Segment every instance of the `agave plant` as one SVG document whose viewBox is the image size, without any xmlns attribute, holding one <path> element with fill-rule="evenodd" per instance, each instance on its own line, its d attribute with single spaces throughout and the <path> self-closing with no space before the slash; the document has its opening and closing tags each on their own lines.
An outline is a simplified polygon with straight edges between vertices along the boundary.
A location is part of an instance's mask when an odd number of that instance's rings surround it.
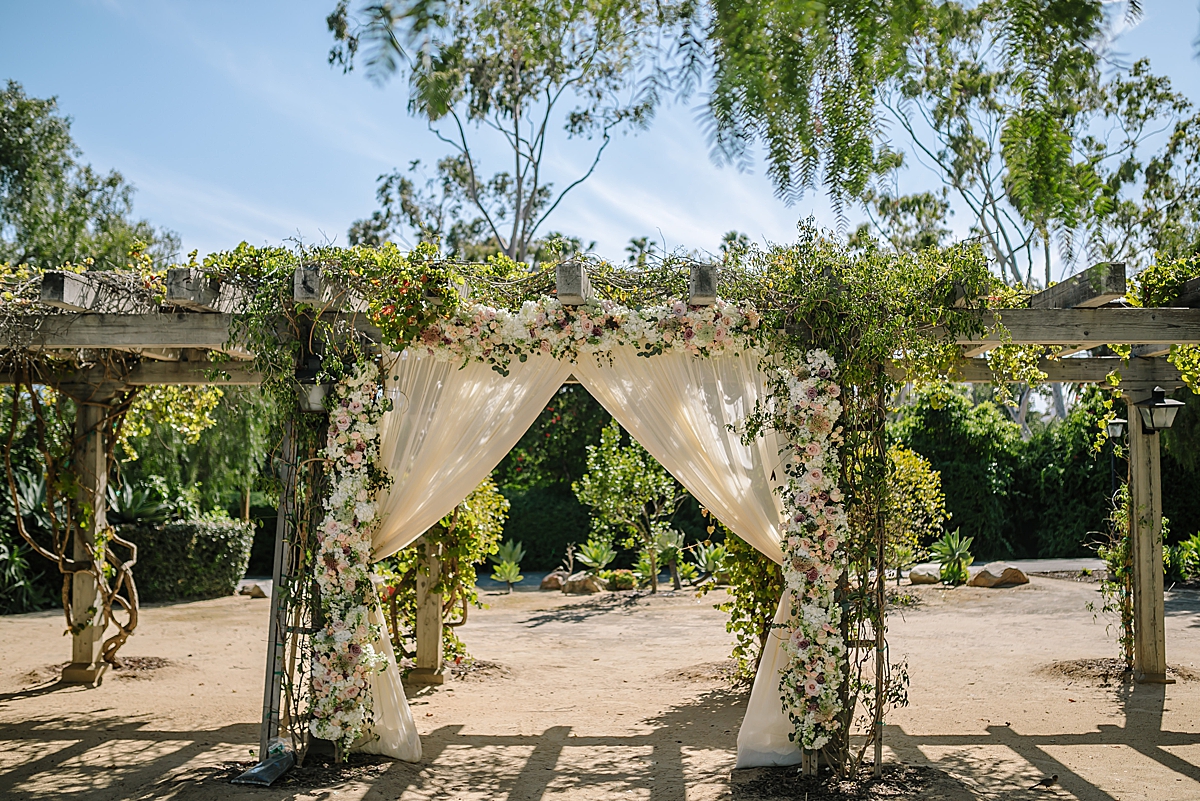
<svg viewBox="0 0 1200 801">
<path fill-rule="evenodd" d="M 931 552 L 935 559 L 940 565 L 940 578 L 943 583 L 953 586 L 965 584 L 969 577 L 968 567 L 972 564 L 974 558 L 969 549 L 973 541 L 972 537 L 962 538 L 958 529 L 946 533 L 932 545 Z"/>
<path fill-rule="evenodd" d="M 501 544 L 497 553 L 489 556 L 489 560 L 498 565 L 508 562 L 519 565 L 525 554 L 525 550 L 519 541 L 508 540 Z"/>
<path fill-rule="evenodd" d="M 724 543 L 712 543 L 707 541 L 695 544 L 692 549 L 693 557 L 701 573 L 705 576 L 716 576 L 725 572 L 725 561 L 728 552 Z"/>
<path fill-rule="evenodd" d="M 589 568 L 589 572 L 594 573 L 601 571 L 616 558 L 616 553 L 609 541 L 605 539 L 590 538 L 587 543 L 579 548 L 575 558 Z"/>
<path fill-rule="evenodd" d="M 492 580 L 506 583 L 508 592 L 511 593 L 513 589 L 513 585 L 522 581 L 524 577 L 519 573 L 520 569 L 517 563 L 510 561 L 503 561 L 497 565 L 492 576 Z"/>
</svg>

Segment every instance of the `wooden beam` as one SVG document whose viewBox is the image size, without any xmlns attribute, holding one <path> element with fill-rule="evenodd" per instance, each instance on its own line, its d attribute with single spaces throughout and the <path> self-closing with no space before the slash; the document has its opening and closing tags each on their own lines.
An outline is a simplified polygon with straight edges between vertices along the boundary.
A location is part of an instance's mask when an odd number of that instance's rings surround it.
<svg viewBox="0 0 1200 801">
<path fill-rule="evenodd" d="M 429 685 L 439 685 L 444 683 L 443 628 L 443 596 L 434 590 L 440 579 L 441 565 L 440 554 L 435 550 L 441 547 L 422 541 L 419 545 L 419 568 L 416 577 L 416 594 L 417 616 L 415 631 L 416 649 L 415 668 L 408 673 L 408 681 L 414 684 Z"/>
<path fill-rule="evenodd" d="M 86 349 L 197 348 L 222 351 L 228 344 L 231 319 L 229 315 L 178 313 L 174 314 L 99 314 L 53 315 L 37 320 L 38 328 L 25 337 L 7 331 L 0 335 L 0 349 L 26 346 L 31 349 Z"/>
<path fill-rule="evenodd" d="M 172 268 L 167 271 L 165 304 L 205 313 L 233 313 L 241 310 L 245 305 L 246 300 L 242 288 L 224 283 L 196 268 Z"/>
<path fill-rule="evenodd" d="M 246 364 L 237 362 L 213 363 L 208 361 L 182 362 L 143 362 L 132 369 L 125 379 L 126 383 L 132 386 L 189 385 L 251 386 L 260 384 L 263 376 Z"/>
<path fill-rule="evenodd" d="M 1106 383 L 1109 375 L 1115 371 L 1120 377 L 1122 386 L 1136 387 L 1161 385 L 1165 387 L 1176 387 L 1184 385 L 1179 370 L 1164 359 L 1132 359 L 1127 362 L 1119 358 L 1066 358 L 1066 359 L 1042 359 L 1038 366 L 1047 376 L 1048 382 L 1081 383 Z M 953 381 L 965 383 L 992 383 L 995 379 L 986 359 L 963 359 L 954 364 L 947 376 Z M 908 376 L 899 364 L 888 367 L 889 375 L 898 380 L 905 380 Z"/>
<path fill-rule="evenodd" d="M 1195 308 L 1200 307 L 1200 277 L 1196 277 L 1186 282 L 1181 289 L 1175 300 L 1171 305 L 1181 307 L 1188 307 Z"/>
<path fill-rule="evenodd" d="M 1072 346 L 1078 343 L 1097 342 L 1125 344 L 1185 344 L 1200 343 L 1200 309 L 1170 308 L 1075 308 L 1071 309 L 1012 309 L 983 312 L 984 323 L 990 330 L 981 335 L 959 337 L 958 343 L 966 346 L 997 345 L 1010 341 L 1014 344 L 1034 344 Z M 1006 341 L 993 331 L 998 324 L 1007 328 L 1012 339 Z"/>
<path fill-rule="evenodd" d="M 1123 262 L 1098 264 L 1034 295 L 1029 301 L 1029 308 L 1044 309 L 1094 308 L 1124 297 L 1127 291 L 1125 270 L 1126 266 Z"/>
</svg>

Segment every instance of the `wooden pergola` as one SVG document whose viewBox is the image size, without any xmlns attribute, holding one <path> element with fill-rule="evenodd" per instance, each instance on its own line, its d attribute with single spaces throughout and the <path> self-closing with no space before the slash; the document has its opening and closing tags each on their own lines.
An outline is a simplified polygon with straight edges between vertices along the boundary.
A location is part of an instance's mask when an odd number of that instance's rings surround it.
<svg viewBox="0 0 1200 801">
<path fill-rule="evenodd" d="M 131 387 L 157 385 L 255 385 L 261 380 L 244 345 L 233 340 L 234 317 L 244 302 L 241 291 L 189 267 L 168 271 L 165 299 L 155 307 L 116 307 L 100 274 L 45 273 L 39 298 L 49 314 L 31 316 L 27 330 L 0 334 L 0 352 L 20 350 L 75 358 L 81 351 L 105 356 L 88 359 L 98 366 L 82 369 L 45 369 L 30 376 L 0 373 L 0 384 L 24 382 L 53 386 L 79 403 L 76 424 L 78 500 L 91 506 L 95 513 L 75 532 L 74 556 L 89 559 L 87 545 L 106 524 L 107 473 L 103 407 Z M 990 382 L 995 379 L 985 357 L 988 350 L 1004 344 L 1049 346 L 1057 354 L 1040 365 L 1049 382 L 1108 384 L 1115 370 L 1130 405 L 1159 385 L 1169 390 L 1183 385 L 1179 371 L 1164 358 L 1173 344 L 1200 344 L 1200 280 L 1191 281 L 1170 308 L 1136 308 L 1125 305 L 1126 283 L 1124 264 L 1101 264 L 1034 296 L 1026 307 L 983 312 L 984 334 L 959 339 L 964 354 L 949 376 L 961 382 Z M 1133 406 L 1129 407 L 1131 526 L 1134 559 L 1135 669 L 1141 681 L 1166 681 L 1163 592 L 1159 434 L 1143 431 Z M 273 595 L 264 706 L 262 747 L 278 732 L 283 645 L 287 627 L 277 590 Z M 441 599 L 419 586 L 418 665 L 435 682 L 441 674 Z M 72 660 L 61 676 L 66 682 L 97 683 L 105 670 L 100 658 L 101 633 L 89 627 L 73 635 Z M 294 274 L 293 301 L 349 312 L 355 305 L 339 288 L 323 285 L 318 268 L 302 267 Z M 276 543 L 275 583 L 289 580 L 282 555 L 288 536 L 288 480 L 295 481 L 285 442 L 285 472 Z M 97 589 L 90 574 L 79 573 L 73 578 L 72 607 L 82 616 L 95 602 Z M 1132 358 L 1085 354 L 1107 344 L 1132 344 Z M 380 333 L 358 314 L 351 321 L 366 338 L 379 343 Z M 559 298 L 580 294 L 578 286 L 562 285 Z M 698 306 L 714 302 L 711 293 L 693 298 Z M 893 376 L 903 379 L 903 369 L 894 367 Z"/>
</svg>

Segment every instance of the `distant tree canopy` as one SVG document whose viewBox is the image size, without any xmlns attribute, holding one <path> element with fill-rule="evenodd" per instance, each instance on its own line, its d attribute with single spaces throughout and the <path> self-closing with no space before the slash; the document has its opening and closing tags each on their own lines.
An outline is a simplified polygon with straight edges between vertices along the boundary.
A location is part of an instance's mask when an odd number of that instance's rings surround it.
<svg viewBox="0 0 1200 801">
<path fill-rule="evenodd" d="M 125 267 L 131 251 L 144 247 L 161 267 L 179 252 L 179 236 L 132 216 L 133 189 L 117 171 L 101 174 L 80 160 L 82 154 L 70 134 L 70 120 L 59 113 L 56 99 L 38 99 L 26 95 L 21 85 L 10 80 L 0 94 L 0 263 L 27 264 L 37 269 L 52 269 L 68 262 L 79 263 L 91 258 L 99 268 Z"/>
</svg>

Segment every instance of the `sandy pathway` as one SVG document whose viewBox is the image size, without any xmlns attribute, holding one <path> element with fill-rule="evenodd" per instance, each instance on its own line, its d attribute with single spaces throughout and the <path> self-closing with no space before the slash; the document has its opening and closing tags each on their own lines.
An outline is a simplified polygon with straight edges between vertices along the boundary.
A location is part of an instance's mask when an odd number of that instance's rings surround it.
<svg viewBox="0 0 1200 801">
<path fill-rule="evenodd" d="M 411 700 L 426 752 L 421 765 L 391 764 L 366 779 L 320 790 L 247 790 L 209 779 L 224 761 L 248 759 L 257 742 L 267 602 L 237 598 L 147 609 L 127 655 L 164 657 L 174 663 L 141 679 L 112 675 L 99 690 L 46 689 L 47 668 L 69 651 L 58 614 L 0 617 L 6 656 L 0 666 L 0 797 L 19 799 L 286 799 L 652 799 L 664 801 L 725 798 L 745 695 L 730 691 L 715 674 L 730 646 L 723 615 L 687 593 L 648 600 L 613 594 L 586 600 L 542 593 L 486 596 L 491 609 L 475 611 L 462 635 L 477 658 L 500 666 L 476 677 L 413 693 Z M 1095 595 L 1093 586 L 1037 578 L 1027 587 L 1003 591 L 921 588 L 922 604 L 892 618 L 893 655 L 908 656 L 912 677 L 911 706 L 894 714 L 886 736 L 891 758 L 934 763 L 962 778 L 983 798 L 1200 799 L 1200 681 L 1124 692 L 1040 671 L 1051 660 L 1111 656 L 1115 648 L 1084 606 Z M 1168 652 L 1172 662 L 1200 671 L 1200 598 L 1176 596 L 1169 605 Z M 1059 772 L 1062 786 L 1052 797 L 1021 791 L 1044 772 Z"/>
</svg>

